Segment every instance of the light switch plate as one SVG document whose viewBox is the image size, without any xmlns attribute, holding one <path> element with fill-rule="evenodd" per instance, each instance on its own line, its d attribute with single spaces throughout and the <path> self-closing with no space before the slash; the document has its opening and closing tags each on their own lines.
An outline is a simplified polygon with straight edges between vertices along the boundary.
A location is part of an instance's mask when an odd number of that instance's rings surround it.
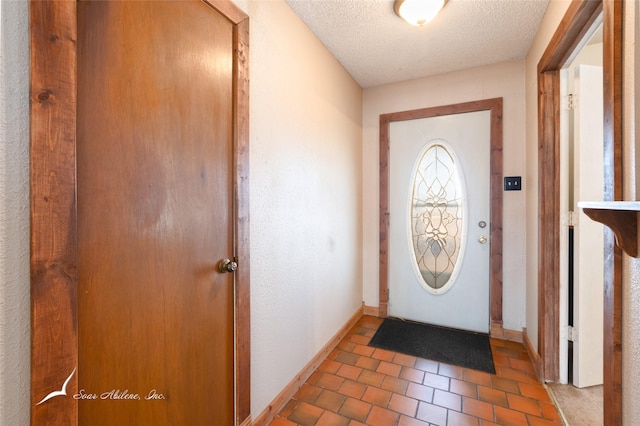
<svg viewBox="0 0 640 426">
<path fill-rule="evenodd" d="M 504 177 L 504 190 L 507 191 L 521 190 L 521 184 L 522 186 L 521 180 L 521 176 L 512 176 L 510 177 Z"/>
</svg>

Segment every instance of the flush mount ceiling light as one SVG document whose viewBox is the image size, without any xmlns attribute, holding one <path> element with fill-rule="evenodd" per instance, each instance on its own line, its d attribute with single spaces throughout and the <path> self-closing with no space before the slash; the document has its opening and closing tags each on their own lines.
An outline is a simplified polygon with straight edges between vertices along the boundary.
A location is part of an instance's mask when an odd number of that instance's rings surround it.
<svg viewBox="0 0 640 426">
<path fill-rule="evenodd" d="M 395 0 L 394 5 L 394 10 L 397 15 L 412 25 L 419 26 L 424 25 L 434 19 L 435 17 L 445 4 L 446 0 Z"/>
</svg>

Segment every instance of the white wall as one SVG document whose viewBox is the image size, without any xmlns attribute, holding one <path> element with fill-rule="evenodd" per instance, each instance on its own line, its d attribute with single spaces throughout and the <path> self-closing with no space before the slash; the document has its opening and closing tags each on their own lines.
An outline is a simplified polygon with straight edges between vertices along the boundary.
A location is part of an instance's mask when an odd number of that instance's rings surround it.
<svg viewBox="0 0 640 426">
<path fill-rule="evenodd" d="M 29 247 L 29 185 L 28 72 L 28 5 L 26 1 L 4 1 L 0 1 L 0 425 L 29 425 L 30 366 Z"/>
<path fill-rule="evenodd" d="M 538 350 L 538 241 L 539 237 L 538 232 L 538 110 L 537 65 L 557 27 L 569 5 L 571 1 L 559 0 L 550 1 L 538 31 L 526 57 L 526 178 L 523 184 L 527 192 L 526 202 L 527 206 L 526 213 L 526 320 L 527 334 L 534 348 Z"/>
<path fill-rule="evenodd" d="M 263 410 L 362 305 L 361 253 L 361 146 L 362 90 L 283 0 L 267 2 L 256 0 L 245 5 L 251 20 L 250 72 L 251 78 L 251 239 L 252 415 L 255 419 Z"/>
<path fill-rule="evenodd" d="M 513 61 L 372 88 L 364 89 L 363 100 L 363 266 L 364 300 L 367 306 L 379 306 L 379 272 L 378 267 L 379 253 L 379 114 L 499 97 L 503 97 L 503 164 L 505 176 L 520 176 L 525 174 L 525 61 Z M 525 281 L 522 273 L 526 263 L 524 234 L 527 190 L 504 192 L 503 224 L 503 324 L 506 329 L 521 330 L 525 323 Z M 523 186 L 528 178 L 523 176 Z"/>
</svg>

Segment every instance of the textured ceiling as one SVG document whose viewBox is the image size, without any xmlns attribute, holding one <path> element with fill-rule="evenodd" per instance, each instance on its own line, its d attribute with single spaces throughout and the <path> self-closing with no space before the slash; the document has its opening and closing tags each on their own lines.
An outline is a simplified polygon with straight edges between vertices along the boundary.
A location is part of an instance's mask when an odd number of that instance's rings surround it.
<svg viewBox="0 0 640 426">
<path fill-rule="evenodd" d="M 393 10 L 393 0 L 285 0 L 295 12 L 301 18 L 363 88 L 500 62 L 524 58 L 527 52 L 550 0 L 449 0 L 435 20 L 422 27 L 411 26 L 396 16 Z"/>
</svg>

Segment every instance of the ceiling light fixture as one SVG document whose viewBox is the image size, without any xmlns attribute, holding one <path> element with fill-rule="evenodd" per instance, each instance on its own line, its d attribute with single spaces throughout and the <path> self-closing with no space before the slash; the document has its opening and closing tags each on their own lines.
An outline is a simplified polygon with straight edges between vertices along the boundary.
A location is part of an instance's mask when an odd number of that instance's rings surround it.
<svg viewBox="0 0 640 426">
<path fill-rule="evenodd" d="M 394 10 L 397 15 L 412 25 L 421 26 L 433 20 L 445 4 L 446 0 L 395 0 L 394 5 Z"/>
</svg>

